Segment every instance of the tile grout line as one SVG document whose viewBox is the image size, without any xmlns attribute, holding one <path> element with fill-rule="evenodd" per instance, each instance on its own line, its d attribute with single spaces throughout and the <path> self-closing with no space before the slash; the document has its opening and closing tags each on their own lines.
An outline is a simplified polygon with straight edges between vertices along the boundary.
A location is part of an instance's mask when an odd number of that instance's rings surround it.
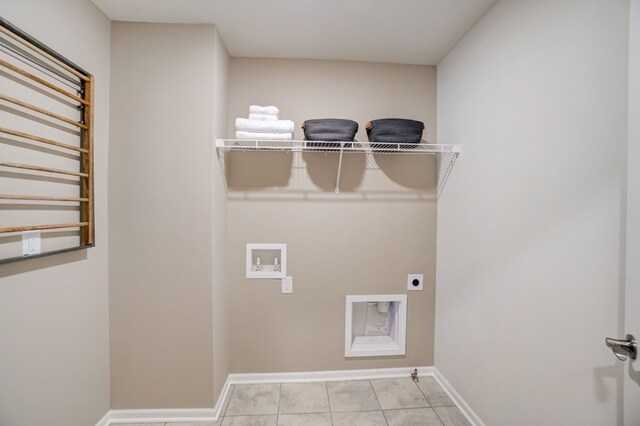
<svg viewBox="0 0 640 426">
<path fill-rule="evenodd" d="M 418 382 L 414 381 L 414 383 L 420 392 L 422 394 L 429 405 L 430 408 L 433 408 L 433 406 L 431 403 L 431 402 L 427 396 L 422 390 L 420 386 L 419 387 Z"/>
<path fill-rule="evenodd" d="M 333 419 L 333 415 L 330 400 L 328 390 L 327 381 L 323 382 L 325 387 L 325 391 L 327 396 L 327 400 L 329 408 L 329 410 L 331 425 L 334 426 Z"/>
<path fill-rule="evenodd" d="M 456 403 L 447 396 L 447 398 L 451 400 L 451 404 L 441 405 L 434 405 L 427 396 L 422 390 L 422 389 L 416 382 L 416 384 L 421 392 L 424 396 L 427 401 L 430 405 L 431 408 L 442 407 L 455 407 L 459 409 L 459 408 Z M 439 384 L 435 384 L 442 390 L 443 390 L 441 386 Z"/>
<path fill-rule="evenodd" d="M 384 410 L 381 405 L 380 401 L 370 378 L 368 381 L 379 405 L 384 417 L 385 423 L 389 426 L 389 423 L 386 417 L 385 411 Z"/>
<path fill-rule="evenodd" d="M 425 398 L 425 399 L 429 405 L 429 409 L 430 407 L 440 422 L 444 425 L 444 423 L 434 408 L 433 404 L 431 402 L 427 396 L 423 391 L 422 389 L 418 384 L 418 382 L 414 381 L 414 383 L 417 387 L 421 393 Z"/>
<path fill-rule="evenodd" d="M 420 407 L 392 408 L 388 409 L 389 411 L 396 410 L 410 410 L 424 408 L 428 408 L 432 410 L 442 425 L 444 425 L 444 423 L 438 414 L 435 410 L 429 399 L 418 384 L 418 383 L 412 380 L 412 381 L 419 391 L 424 398 L 428 405 L 427 407 Z M 388 425 L 388 421 L 386 418 L 386 410 L 383 409 L 383 414 Z M 377 399 L 378 396 L 372 384 L 371 384 Z"/>
<path fill-rule="evenodd" d="M 278 425 L 279 419 L 279 409 L 281 397 L 282 387 L 282 383 L 279 383 L 278 398 L 277 408 L 276 413 L 276 426 Z"/>
<path fill-rule="evenodd" d="M 435 410 L 429 399 L 422 389 L 418 384 L 419 378 L 418 381 L 413 381 L 413 383 L 414 383 L 429 405 L 428 409 L 429 408 L 433 411 L 437 418 L 443 426 L 444 426 L 444 423 Z"/>
<path fill-rule="evenodd" d="M 434 410 L 432 406 L 432 409 L 434 412 L 436 416 L 442 424 L 443 425 L 444 425 L 444 421 L 440 417 L 435 409 Z"/>
<path fill-rule="evenodd" d="M 367 379 L 369 383 L 380 409 L 345 411 L 340 411 L 335 413 L 361 413 L 381 411 L 386 424 L 389 425 L 389 421 L 386 417 L 386 410 L 382 406 L 378 395 L 372 383 L 373 379 Z M 429 405 L 422 408 L 430 408 L 435 414 L 442 426 L 446 424 L 434 408 L 438 407 L 457 407 L 457 405 L 443 405 L 434 406 L 418 383 L 414 381 L 413 382 L 425 399 Z M 328 381 L 321 382 L 324 386 L 328 404 L 331 426 L 334 426 L 333 416 L 334 412 L 331 403 L 330 396 L 328 390 Z M 238 386 L 234 387 L 227 399 L 228 403 L 224 404 L 224 409 L 219 417 L 220 425 L 223 422 L 233 397 Z M 278 383 L 278 396 L 276 414 L 276 426 L 278 425 L 280 415 L 279 411 L 282 395 L 282 383 Z M 296 415 L 313 414 L 328 414 L 325 412 L 320 411 L 308 413 L 287 413 Z M 387 410 L 401 410 L 416 409 L 421 407 L 401 408 L 390 408 Z M 238 415 L 251 417 L 262 416 L 261 414 L 240 414 Z M 169 426 L 171 423 L 164 422 L 159 426 Z"/>
<path fill-rule="evenodd" d="M 430 405 L 431 408 L 434 412 L 439 421 L 444 425 L 445 424 L 444 422 L 435 409 L 437 407 L 433 405 L 425 393 L 423 392 L 421 387 L 415 382 L 417 386 L 420 391 L 424 396 L 427 400 Z M 459 410 L 459 408 L 455 404 L 454 402 L 454 406 Z M 445 406 L 437 406 L 440 407 L 447 407 Z M 440 387 L 441 389 L 441 387 L 438 383 L 438 387 Z"/>
<path fill-rule="evenodd" d="M 326 382 L 314 382 L 316 383 L 320 383 L 324 385 L 325 387 L 325 392 L 327 396 L 327 401 L 329 406 L 329 410 L 328 412 L 324 411 L 315 411 L 307 412 L 309 411 L 299 412 L 295 412 L 279 413 L 279 406 L 278 409 L 278 417 L 280 414 L 285 415 L 301 416 L 308 415 L 318 415 L 329 414 L 330 416 L 331 422 L 331 426 L 333 426 L 333 422 L 331 418 L 331 411 L 328 393 Z M 281 383 L 280 386 L 282 386 L 282 384 L 287 384 L 285 383 Z"/>
</svg>

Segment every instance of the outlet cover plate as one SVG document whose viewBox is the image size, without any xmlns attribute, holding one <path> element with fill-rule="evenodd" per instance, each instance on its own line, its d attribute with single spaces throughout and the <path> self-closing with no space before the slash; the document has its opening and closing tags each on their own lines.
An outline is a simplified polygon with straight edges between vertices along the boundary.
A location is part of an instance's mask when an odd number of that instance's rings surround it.
<svg viewBox="0 0 640 426">
<path fill-rule="evenodd" d="M 285 294 L 289 294 L 293 293 L 292 280 L 292 276 L 287 276 L 289 277 L 282 278 L 282 293 Z"/>
<path fill-rule="evenodd" d="M 424 289 L 424 279 L 423 274 L 408 274 L 407 283 L 407 290 L 412 291 L 419 291 Z M 414 284 L 414 280 L 418 280 L 420 284 L 416 285 Z"/>
<path fill-rule="evenodd" d="M 29 256 L 39 254 L 41 253 L 41 232 L 26 232 L 22 234 L 22 241 L 23 251 L 22 249 L 23 256 Z"/>
</svg>

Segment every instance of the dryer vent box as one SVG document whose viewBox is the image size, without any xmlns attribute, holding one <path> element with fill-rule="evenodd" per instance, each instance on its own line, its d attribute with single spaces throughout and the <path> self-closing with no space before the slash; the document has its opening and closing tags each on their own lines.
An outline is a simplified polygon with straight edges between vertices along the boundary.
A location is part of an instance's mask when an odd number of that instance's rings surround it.
<svg viewBox="0 0 640 426">
<path fill-rule="evenodd" d="M 402 355 L 406 354 L 406 327 L 407 295 L 347 295 L 346 300 L 345 333 L 345 357 L 385 356 Z"/>
</svg>

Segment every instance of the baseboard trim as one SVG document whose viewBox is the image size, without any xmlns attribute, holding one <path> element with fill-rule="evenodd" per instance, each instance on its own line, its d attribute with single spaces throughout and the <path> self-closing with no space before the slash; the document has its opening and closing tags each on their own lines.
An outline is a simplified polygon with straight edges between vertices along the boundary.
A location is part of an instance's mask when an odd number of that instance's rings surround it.
<svg viewBox="0 0 640 426">
<path fill-rule="evenodd" d="M 217 412 L 213 409 L 203 408 L 205 409 L 150 409 L 128 410 L 111 410 L 109 413 L 109 425 L 114 425 L 126 423 L 153 423 L 176 422 L 213 422 L 217 420 Z"/>
<path fill-rule="evenodd" d="M 110 411 L 107 411 L 107 412 L 103 417 L 96 425 L 97 426 L 109 426 L 110 424 Z"/>
<path fill-rule="evenodd" d="M 433 370 L 434 374 L 433 375 L 436 380 L 455 403 L 470 423 L 474 426 L 486 426 L 485 424 L 470 406 L 460 395 L 436 367 Z"/>
<path fill-rule="evenodd" d="M 349 380 L 361 380 L 391 378 L 407 377 L 413 372 L 414 368 L 387 368 L 382 369 L 343 370 L 329 371 L 297 372 L 267 373 L 230 374 L 228 378 L 229 384 L 251 384 L 274 383 L 336 381 Z M 429 376 L 433 376 L 433 367 L 429 366 L 417 367 L 419 375 Z"/>
<path fill-rule="evenodd" d="M 382 369 L 345 370 L 327 371 L 299 372 L 229 374 L 227 378 L 214 408 L 190 409 L 149 409 L 127 410 L 110 410 L 95 426 L 105 426 L 129 423 L 200 422 L 217 422 L 232 385 L 275 383 L 294 383 L 354 380 L 365 380 L 406 377 L 413 372 L 413 368 L 387 368 Z M 486 426 L 479 417 L 439 371 L 433 366 L 417 367 L 419 376 L 433 376 L 473 426 Z"/>
<path fill-rule="evenodd" d="M 221 411 L 228 396 L 229 391 L 231 386 L 230 379 L 230 375 L 228 375 L 224 385 L 217 400 L 216 404 L 214 408 L 215 414 L 215 421 L 220 417 Z"/>
</svg>

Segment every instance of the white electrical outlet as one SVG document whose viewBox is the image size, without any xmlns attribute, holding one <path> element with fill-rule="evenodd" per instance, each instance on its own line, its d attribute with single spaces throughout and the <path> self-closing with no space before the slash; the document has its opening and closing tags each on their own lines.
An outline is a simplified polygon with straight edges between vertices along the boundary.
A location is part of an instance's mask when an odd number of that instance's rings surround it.
<svg viewBox="0 0 640 426">
<path fill-rule="evenodd" d="M 23 250 L 23 256 L 29 256 L 41 253 L 41 236 L 40 232 L 26 232 L 22 234 Z"/>
<path fill-rule="evenodd" d="M 413 290 L 411 291 L 419 290 L 423 290 L 424 280 L 423 274 L 408 274 L 407 285 L 407 290 Z"/>
<path fill-rule="evenodd" d="M 282 293 L 285 294 L 291 294 L 293 291 L 292 277 L 289 276 L 281 279 L 282 285 Z"/>
</svg>

